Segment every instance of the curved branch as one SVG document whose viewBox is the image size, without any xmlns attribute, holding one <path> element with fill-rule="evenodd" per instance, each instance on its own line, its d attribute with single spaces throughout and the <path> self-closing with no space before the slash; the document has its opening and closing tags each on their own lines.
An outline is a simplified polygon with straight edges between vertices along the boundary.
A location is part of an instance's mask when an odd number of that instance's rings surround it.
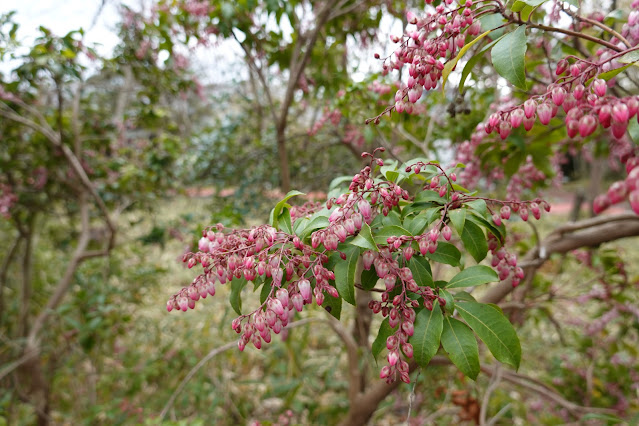
<svg viewBox="0 0 639 426">
<path fill-rule="evenodd" d="M 592 218 L 568 224 L 558 228 L 541 242 L 539 249 L 535 248 L 529 251 L 523 258 L 521 263 L 526 265 L 525 270 L 526 275 L 532 273 L 548 260 L 551 255 L 557 253 L 566 253 L 584 247 L 591 247 L 623 238 L 639 236 L 639 216 L 628 213 Z M 482 303 L 497 303 L 502 300 L 514 289 L 510 280 L 505 280 L 490 289 L 482 299 Z"/>
</svg>

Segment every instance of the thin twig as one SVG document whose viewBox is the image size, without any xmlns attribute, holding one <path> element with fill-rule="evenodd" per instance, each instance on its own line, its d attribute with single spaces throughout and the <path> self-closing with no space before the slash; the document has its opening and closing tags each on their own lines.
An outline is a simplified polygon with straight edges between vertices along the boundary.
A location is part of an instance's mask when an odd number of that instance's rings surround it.
<svg viewBox="0 0 639 426">
<path fill-rule="evenodd" d="M 419 378 L 421 374 L 421 368 L 419 368 L 418 371 L 417 375 L 415 379 L 412 387 L 411 392 L 409 395 L 409 403 L 407 415 L 406 420 L 406 426 L 410 426 L 410 419 L 412 407 L 412 403 L 414 399 L 415 395 L 415 389 Z"/>
<path fill-rule="evenodd" d="M 494 372 L 492 376 L 488 386 L 485 392 L 483 397 L 482 402 L 480 409 L 480 425 L 486 425 L 486 417 L 490 398 L 495 389 L 498 387 L 501 381 L 502 371 L 503 370 L 500 364 L 497 364 L 494 369 Z"/>
</svg>

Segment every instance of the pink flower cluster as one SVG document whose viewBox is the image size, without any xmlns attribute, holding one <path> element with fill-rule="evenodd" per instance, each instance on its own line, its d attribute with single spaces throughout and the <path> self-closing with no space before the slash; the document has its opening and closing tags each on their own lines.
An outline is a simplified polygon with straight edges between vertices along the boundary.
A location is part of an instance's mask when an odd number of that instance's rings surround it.
<svg viewBox="0 0 639 426">
<path fill-rule="evenodd" d="M 0 215 L 8 219 L 10 216 L 9 212 L 11 208 L 18 198 L 13 192 L 10 186 L 0 183 Z"/>
<path fill-rule="evenodd" d="M 435 88 L 442 75 L 445 62 L 454 57 L 457 51 L 465 45 L 467 35 L 473 36 L 478 35 L 481 29 L 480 20 L 475 20 L 472 8 L 473 0 L 467 0 L 463 6 L 456 7 L 452 6 L 452 0 L 446 0 L 434 8 L 436 13 L 426 13 L 424 17 L 419 18 L 412 12 L 407 12 L 407 21 L 416 28 L 408 31 L 401 37 L 391 35 L 391 40 L 396 43 L 401 43 L 399 49 L 395 51 L 393 58 L 384 60 L 382 74 L 387 74 L 390 70 L 403 68 L 407 64 L 409 76 L 406 87 L 398 90 L 395 96 L 395 108 L 397 112 L 412 112 L 412 105 L 418 101 L 424 92 Z"/>
<path fill-rule="evenodd" d="M 593 212 L 600 213 L 612 205 L 617 204 L 627 199 L 630 203 L 632 210 L 639 215 L 639 157 L 633 157 L 627 158 L 626 165 L 627 176 L 625 180 L 614 182 L 608 189 L 607 193 L 598 195 L 594 200 L 593 205 Z"/>
</svg>

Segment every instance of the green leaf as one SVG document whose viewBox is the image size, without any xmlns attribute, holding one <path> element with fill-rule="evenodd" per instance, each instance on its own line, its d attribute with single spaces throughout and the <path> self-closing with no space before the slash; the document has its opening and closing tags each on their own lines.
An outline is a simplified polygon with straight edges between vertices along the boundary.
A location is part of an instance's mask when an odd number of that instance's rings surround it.
<svg viewBox="0 0 639 426">
<path fill-rule="evenodd" d="M 426 210 L 413 217 L 408 217 L 404 220 L 403 227 L 409 231 L 413 235 L 418 235 L 422 233 L 426 227 L 428 225 L 432 222 L 441 209 L 441 207 L 433 207 Z"/>
<path fill-rule="evenodd" d="M 518 370 L 521 360 L 521 346 L 516 332 L 514 328 L 507 318 L 499 311 L 489 305 L 475 302 L 459 302 L 457 305 L 457 310 L 461 316 L 466 322 L 486 345 L 496 359 L 501 362 L 512 366 Z"/>
<path fill-rule="evenodd" d="M 409 268 L 413 274 L 413 278 L 419 286 L 433 286 L 433 281 L 431 268 L 429 262 L 424 258 L 420 256 L 413 256 L 409 262 Z"/>
<path fill-rule="evenodd" d="M 282 211 L 285 207 L 290 208 L 290 205 L 286 202 L 293 197 L 299 195 L 306 195 L 298 190 L 293 190 L 288 192 L 284 198 L 276 204 L 276 205 L 271 211 L 270 215 L 269 224 L 274 227 L 279 229 L 278 226 L 278 219 Z"/>
<path fill-rule="evenodd" d="M 361 276 L 361 282 L 363 289 L 370 290 L 374 288 L 379 278 L 373 266 L 370 270 L 363 270 Z"/>
<path fill-rule="evenodd" d="M 265 282 L 261 289 L 260 296 L 260 303 L 263 304 L 269 296 L 272 286 L 271 287 L 272 282 L 272 277 L 268 277 L 265 281 Z"/>
<path fill-rule="evenodd" d="M 375 339 L 372 345 L 371 351 L 375 361 L 379 355 L 386 347 L 386 341 L 388 337 L 394 333 L 394 329 L 390 327 L 388 318 L 383 320 L 380 326 L 377 337 Z"/>
<path fill-rule="evenodd" d="M 438 242 L 437 250 L 432 254 L 427 252 L 425 256 L 426 257 L 436 262 L 443 263 L 453 266 L 459 266 L 461 257 L 461 253 L 453 244 L 441 241 Z"/>
<path fill-rule="evenodd" d="M 347 246 L 343 251 L 346 255 L 346 260 L 338 261 L 334 269 L 336 287 L 341 297 L 350 304 L 355 305 L 354 286 L 356 269 L 360 253 L 360 248 L 353 246 Z"/>
<path fill-rule="evenodd" d="M 446 200 L 442 197 L 440 197 L 438 192 L 430 190 L 426 190 L 418 193 L 415 198 L 414 203 L 430 202 L 434 202 L 439 204 L 443 204 Z"/>
<path fill-rule="evenodd" d="M 638 124 L 636 120 L 629 120 L 628 129 L 628 133 L 635 144 L 639 145 L 639 122 Z"/>
<path fill-rule="evenodd" d="M 460 291 L 454 294 L 454 296 L 456 300 L 461 301 L 465 301 L 476 302 L 476 299 L 469 293 L 465 291 Z"/>
<path fill-rule="evenodd" d="M 301 239 L 305 239 L 313 230 L 324 228 L 328 226 L 329 224 L 328 216 L 322 215 L 314 216 L 310 221 L 298 235 Z"/>
<path fill-rule="evenodd" d="M 496 71 L 503 77 L 517 87 L 526 91 L 525 59 L 525 55 L 527 48 L 527 43 L 525 31 L 527 26 L 521 25 L 519 28 L 503 37 L 491 50 L 491 58 Z"/>
<path fill-rule="evenodd" d="M 243 278 L 234 278 L 231 283 L 231 288 L 230 303 L 235 312 L 239 315 L 242 315 L 241 310 L 241 304 L 242 306 L 241 297 L 241 293 L 242 289 L 246 286 L 248 282 Z"/>
<path fill-rule="evenodd" d="M 350 244 L 367 250 L 380 251 L 375 243 L 375 242 L 371 233 L 371 230 L 368 224 L 363 223 L 358 235 L 350 242 Z"/>
<path fill-rule="evenodd" d="M 466 217 L 466 209 L 460 208 L 461 209 L 456 209 L 448 212 L 448 216 L 452 222 L 453 226 L 459 235 L 461 236 L 463 231 Z"/>
<path fill-rule="evenodd" d="M 441 342 L 444 349 L 453 363 L 468 377 L 475 381 L 480 370 L 478 346 L 474 334 L 468 326 L 460 321 L 450 317 L 445 317 L 443 324 L 443 329 L 441 337 Z"/>
<path fill-rule="evenodd" d="M 471 208 L 480 214 L 480 216 L 484 217 L 486 216 L 488 212 L 487 208 L 486 203 L 483 199 L 478 199 L 465 203 L 466 206 Z"/>
<path fill-rule="evenodd" d="M 342 305 L 342 297 L 335 298 L 327 294 L 321 306 L 323 308 L 334 317 L 339 320 L 341 315 Z"/>
<path fill-rule="evenodd" d="M 375 232 L 373 236 L 374 242 L 378 244 L 384 245 L 388 245 L 387 241 L 388 237 L 395 236 L 402 236 L 406 235 L 411 237 L 413 235 L 405 229 L 400 226 L 394 225 L 390 225 L 382 228 Z"/>
<path fill-rule="evenodd" d="M 590 85 L 595 78 L 599 78 L 604 80 L 607 81 L 615 77 L 622 72 L 629 68 L 633 64 L 627 64 L 627 65 L 608 71 L 600 74 L 596 76 L 589 79 L 584 85 Z"/>
<path fill-rule="evenodd" d="M 536 7 L 548 1 L 549 0 L 517 0 L 516 4 L 517 3 L 521 3 L 520 2 L 531 6 L 534 7 Z M 515 11 L 515 10 L 511 8 L 511 10 Z M 521 10 L 516 10 L 518 11 L 522 10 L 520 9 Z"/>
<path fill-rule="evenodd" d="M 490 267 L 483 265 L 475 265 L 465 269 L 453 277 L 446 286 L 446 288 L 453 288 L 470 287 L 492 282 L 500 281 L 499 280 L 497 273 Z"/>
<path fill-rule="evenodd" d="M 478 36 L 470 42 L 462 47 L 456 57 L 446 63 L 442 72 L 442 92 L 445 92 L 445 87 L 448 77 L 455 67 L 461 58 L 474 44 L 478 42 L 490 33 L 493 29 L 486 31 Z"/>
<path fill-rule="evenodd" d="M 630 64 L 639 61 L 639 50 L 634 50 L 625 54 L 619 58 L 616 60 L 621 63 Z"/>
<path fill-rule="evenodd" d="M 506 236 L 506 229 L 504 223 L 503 223 L 498 227 L 492 222 L 492 218 L 489 220 L 477 214 L 472 214 L 468 216 L 468 220 L 473 222 L 480 227 L 483 226 L 497 238 L 500 242 L 504 240 Z"/>
<path fill-rule="evenodd" d="M 288 207 L 284 207 L 278 217 L 277 222 L 279 226 L 279 230 L 283 231 L 291 235 L 293 232 L 291 221 L 290 211 Z"/>
<path fill-rule="evenodd" d="M 478 263 L 486 257 L 488 250 L 485 234 L 480 227 L 471 221 L 466 221 L 461 237 L 463 243 L 466 249 Z"/>
<path fill-rule="evenodd" d="M 443 298 L 445 302 L 445 304 L 443 308 L 445 312 L 451 315 L 454 313 L 455 309 L 455 303 L 453 295 L 447 291 L 443 289 L 440 289 L 439 294 L 439 296 Z"/>
<path fill-rule="evenodd" d="M 423 367 L 427 366 L 431 359 L 438 351 L 443 328 L 443 316 L 438 303 L 434 303 L 431 312 L 427 309 L 423 309 L 416 315 L 414 326 L 414 335 L 409 339 L 413 346 L 414 358 L 418 365 Z"/>
</svg>

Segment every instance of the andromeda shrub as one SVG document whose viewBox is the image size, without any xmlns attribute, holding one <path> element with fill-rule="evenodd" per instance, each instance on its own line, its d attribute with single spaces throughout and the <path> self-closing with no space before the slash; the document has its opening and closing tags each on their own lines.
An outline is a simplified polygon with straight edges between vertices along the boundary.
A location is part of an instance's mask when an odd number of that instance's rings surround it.
<svg viewBox="0 0 639 426">
<path fill-rule="evenodd" d="M 375 155 L 385 149 L 362 154 L 371 162 L 352 178 L 347 190 L 325 202 L 295 207 L 287 203 L 290 198 L 302 193 L 292 191 L 272 210 L 270 224 L 239 230 L 228 230 L 219 225 L 206 229 L 198 244 L 199 252 L 186 254 L 183 259 L 190 267 L 201 267 L 203 271 L 190 284 L 171 297 L 167 303 L 168 311 L 193 309 L 198 300 L 215 295 L 216 285 L 231 285 L 231 304 L 239 315 L 231 324 L 239 335 L 238 346 L 241 351 L 250 343 L 257 349 L 270 342 L 273 334 L 280 334 L 295 314 L 314 302 L 339 319 L 343 301 L 355 305 L 355 289 L 380 293 L 381 298 L 368 303 L 370 309 L 384 318 L 372 350 L 375 357 L 387 348 L 387 365 L 381 368 L 380 377 L 389 382 L 399 379 L 410 383 L 408 362 L 411 358 L 424 367 L 436 353 L 441 343 L 451 360 L 465 374 L 474 379 L 479 372 L 479 355 L 474 333 L 484 341 L 497 360 L 518 368 L 521 356 L 520 343 L 513 327 L 497 306 L 479 303 L 464 289 L 510 278 L 515 287 L 523 277 L 523 269 L 517 266 L 517 256 L 507 251 L 505 222 L 513 211 L 526 221 L 531 213 L 536 219 L 551 208 L 545 201 L 503 201 L 482 197 L 455 183 L 457 171 L 464 169 L 462 163 L 448 169 L 433 161 L 415 159 L 400 166 L 395 162 L 387 164 Z M 242 312 L 241 291 L 250 282 L 256 291 L 260 287 L 260 307 L 250 312 Z M 460 269 L 449 281 L 433 280 L 432 268 L 437 262 Z M 469 253 L 477 265 L 466 265 L 462 252 Z M 492 267 L 479 264 L 489 253 Z M 464 321 L 451 316 L 456 309 Z"/>
</svg>

